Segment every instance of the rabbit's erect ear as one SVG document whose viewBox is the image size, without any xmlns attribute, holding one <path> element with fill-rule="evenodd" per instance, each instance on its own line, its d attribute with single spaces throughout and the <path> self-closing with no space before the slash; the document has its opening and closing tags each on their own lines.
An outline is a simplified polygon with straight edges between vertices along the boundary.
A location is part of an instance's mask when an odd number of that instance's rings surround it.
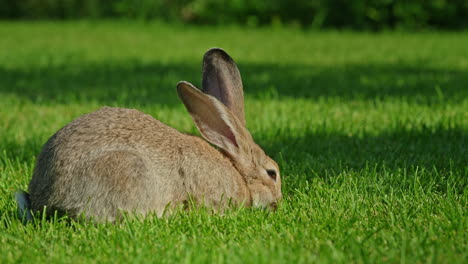
<svg viewBox="0 0 468 264">
<path fill-rule="evenodd" d="M 233 59 L 223 50 L 219 48 L 212 48 L 205 53 L 203 60 L 203 75 L 202 88 L 204 93 L 209 94 L 213 96 L 223 103 L 226 107 L 230 109 L 234 115 L 238 118 L 242 125 L 245 126 L 244 104 L 243 87 L 240 73 Z"/>
<path fill-rule="evenodd" d="M 239 120 L 232 114 L 230 110 L 215 98 L 202 92 L 191 84 L 187 82 L 179 82 L 177 86 L 178 94 L 195 122 L 200 132 L 205 139 L 211 143 L 221 148 L 234 158 L 238 158 L 243 154 L 245 144 L 252 139 L 248 131 L 241 125 Z"/>
</svg>

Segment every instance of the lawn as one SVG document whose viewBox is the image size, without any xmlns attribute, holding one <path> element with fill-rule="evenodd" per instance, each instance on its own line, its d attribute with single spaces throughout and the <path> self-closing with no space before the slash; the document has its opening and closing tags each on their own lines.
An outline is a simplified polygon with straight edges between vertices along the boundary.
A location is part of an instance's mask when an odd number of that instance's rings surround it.
<svg viewBox="0 0 468 264">
<path fill-rule="evenodd" d="M 309 32 L 291 28 L 244 29 L 235 27 L 191 27 L 153 23 L 99 22 L 28 22 L 14 23 L 0 21 L 0 263 L 41 263 L 48 262 L 79 263 L 214 263 L 468 263 L 468 33 L 391 33 Z M 26 189 L 40 148 L 53 133 L 75 118 L 106 105 L 139 109 L 184 132 L 197 133 L 194 124 L 176 95 L 175 86 L 179 80 L 188 80 L 199 86 L 201 82 L 201 61 L 204 51 L 213 46 L 223 47 L 237 61 L 245 85 L 247 125 L 255 139 L 281 167 L 284 198 L 276 212 L 247 209 L 232 210 L 222 215 L 213 215 L 202 209 L 162 219 L 150 216 L 143 219 L 127 219 L 118 224 L 90 224 L 57 219 L 50 220 L 38 219 L 34 224 L 24 225 L 16 218 L 16 205 L 11 195 L 18 189 Z"/>
</svg>

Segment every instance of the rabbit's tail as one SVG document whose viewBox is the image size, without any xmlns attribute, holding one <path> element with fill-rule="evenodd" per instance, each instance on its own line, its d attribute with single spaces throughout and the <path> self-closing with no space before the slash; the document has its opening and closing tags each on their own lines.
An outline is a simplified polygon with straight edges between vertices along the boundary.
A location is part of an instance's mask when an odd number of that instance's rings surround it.
<svg viewBox="0 0 468 264">
<path fill-rule="evenodd" d="M 25 223 L 26 223 L 30 222 L 33 218 L 31 211 L 30 199 L 28 193 L 22 190 L 18 190 L 20 191 L 15 192 L 15 196 L 17 204 L 19 218 Z"/>
</svg>

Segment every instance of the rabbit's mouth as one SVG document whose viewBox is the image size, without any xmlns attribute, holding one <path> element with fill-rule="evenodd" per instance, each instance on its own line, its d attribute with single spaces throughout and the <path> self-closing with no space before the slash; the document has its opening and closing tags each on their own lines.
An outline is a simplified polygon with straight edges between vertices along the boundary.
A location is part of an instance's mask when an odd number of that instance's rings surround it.
<svg viewBox="0 0 468 264">
<path fill-rule="evenodd" d="M 265 192 L 253 193 L 252 198 L 252 206 L 256 208 L 271 209 L 269 210 L 275 211 L 277 207 L 277 201 L 273 198 L 271 193 L 269 192 L 263 191 Z"/>
</svg>

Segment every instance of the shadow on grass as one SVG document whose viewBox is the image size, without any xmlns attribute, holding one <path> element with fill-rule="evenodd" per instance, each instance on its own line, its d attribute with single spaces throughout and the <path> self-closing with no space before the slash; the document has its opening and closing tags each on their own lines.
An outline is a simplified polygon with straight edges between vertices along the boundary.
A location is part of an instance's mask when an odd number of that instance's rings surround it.
<svg viewBox="0 0 468 264">
<path fill-rule="evenodd" d="M 297 138 L 287 131 L 281 131 L 275 139 L 258 139 L 259 143 L 288 170 L 300 174 L 323 176 L 333 176 L 346 169 L 359 170 L 368 167 L 383 166 L 393 170 L 423 167 L 428 169 L 435 168 L 440 171 L 440 175 L 455 173 L 462 178 L 468 164 L 467 141 L 467 131 L 462 128 L 449 129 L 441 128 L 434 129 L 424 129 L 417 131 L 389 131 L 377 136 L 369 135 L 349 136 L 338 133 L 309 131 Z M 249 64 L 239 66 L 243 75 L 247 96 L 260 99 L 269 96 L 316 99 L 320 98 L 335 97 L 343 100 L 400 98 L 424 104 L 439 103 L 455 103 L 466 99 L 468 91 L 465 86 L 468 81 L 468 74 L 461 71 L 429 69 L 403 65 L 351 65 L 339 67 L 319 67 L 300 65 L 257 65 Z M 150 105 L 157 104 L 169 106 L 180 105 L 175 90 L 176 83 L 181 80 L 188 80 L 199 86 L 201 80 L 200 65 L 188 65 L 142 64 L 135 61 L 119 64 L 73 65 L 62 67 L 25 70 L 12 70 L 0 69 L 0 94 L 9 94 L 41 104 L 96 101 L 104 105 Z M 39 153 L 40 143 L 33 141 L 23 143 L 7 142 L 3 144 L 8 155 L 28 162 L 30 153 Z"/>
<path fill-rule="evenodd" d="M 465 85 L 468 81 L 468 73 L 460 71 L 435 69 L 398 64 L 394 65 L 352 65 L 332 67 L 319 67 L 303 65 L 247 64 L 239 66 L 244 79 L 246 95 L 250 97 L 259 98 L 272 95 L 281 97 L 304 98 L 336 97 L 344 100 L 386 98 L 405 98 L 420 104 L 435 103 L 448 100 L 455 102 L 462 100 L 468 96 Z M 23 70 L 9 70 L 0 68 L 0 93 L 14 95 L 38 103 L 59 103 L 97 101 L 102 104 L 135 105 L 165 104 L 169 106 L 180 103 L 175 92 L 176 83 L 181 80 L 187 80 L 199 86 L 201 79 L 201 67 L 197 64 L 145 64 L 129 61 L 130 62 L 80 65 Z"/>
<path fill-rule="evenodd" d="M 414 173 L 418 171 L 427 178 L 421 179 L 421 185 L 438 183 L 441 192 L 446 192 L 447 179 L 451 178 L 453 184 L 458 193 L 463 193 L 467 183 L 466 175 L 468 162 L 468 131 L 460 127 L 451 129 L 442 128 L 432 129 L 422 129 L 418 131 L 408 131 L 402 130 L 390 131 L 377 135 L 357 135 L 349 136 L 333 132 L 307 132 L 300 136 L 294 136 L 286 131 L 281 132 L 276 139 L 257 140 L 260 145 L 277 161 L 286 173 L 291 170 L 297 175 L 301 175 L 301 179 L 307 181 L 315 177 L 326 179 L 347 171 L 352 171 L 381 174 L 387 172 L 394 174 Z M 398 186 L 404 182 L 396 182 L 394 186 Z M 297 182 L 293 184 L 301 184 Z"/>
</svg>

